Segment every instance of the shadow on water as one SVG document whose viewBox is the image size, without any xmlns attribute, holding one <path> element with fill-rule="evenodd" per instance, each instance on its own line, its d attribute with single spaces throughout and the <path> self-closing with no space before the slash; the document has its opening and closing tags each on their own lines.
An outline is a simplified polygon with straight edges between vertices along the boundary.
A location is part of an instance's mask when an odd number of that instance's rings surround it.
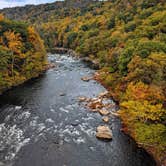
<svg viewBox="0 0 166 166">
<path fill-rule="evenodd" d="M 113 140 L 110 142 L 106 142 L 96 139 L 95 135 L 96 127 L 104 124 L 100 115 L 95 113 L 91 113 L 83 104 L 78 102 L 78 96 L 95 97 L 106 89 L 93 80 L 86 82 L 81 80 L 82 77 L 92 75 L 94 71 L 88 68 L 85 64 L 66 55 L 49 55 L 50 60 L 57 63 L 57 67 L 53 69 L 48 70 L 45 74 L 38 78 L 31 80 L 24 84 L 6 92 L 0 97 L 0 165 L 5 166 L 87 166 L 155 166 L 156 164 L 152 157 L 143 149 L 138 147 L 134 141 L 131 138 L 120 131 L 121 125 L 120 120 L 116 118 L 111 118 L 108 125 L 109 125 L 113 132 Z"/>
<path fill-rule="evenodd" d="M 8 104 L 16 105 L 16 106 L 20 104 L 18 103 L 21 103 L 23 99 L 22 100 L 22 95 L 25 93 L 27 93 L 27 90 L 25 89 L 29 88 L 33 90 L 34 90 L 36 89 L 32 87 L 39 82 L 42 82 L 46 76 L 46 73 L 44 73 L 37 78 L 33 78 L 30 80 L 29 80 L 21 85 L 20 85 L 16 87 L 12 87 L 14 88 L 10 89 L 3 93 L 3 95 L 0 95 L 0 108 Z M 17 94 L 17 95 L 15 94 L 16 92 Z"/>
</svg>

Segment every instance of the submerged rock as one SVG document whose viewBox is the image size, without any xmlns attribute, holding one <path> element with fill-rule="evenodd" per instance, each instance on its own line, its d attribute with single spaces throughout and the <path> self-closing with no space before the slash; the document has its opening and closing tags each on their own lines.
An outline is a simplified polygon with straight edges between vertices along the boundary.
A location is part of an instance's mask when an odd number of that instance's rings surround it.
<svg viewBox="0 0 166 166">
<path fill-rule="evenodd" d="M 82 77 L 81 80 L 88 82 L 89 81 L 93 78 L 89 77 Z"/>
<path fill-rule="evenodd" d="M 71 123 L 71 125 L 75 127 L 76 126 L 78 126 L 80 122 L 77 120 Z"/>
<path fill-rule="evenodd" d="M 112 133 L 111 129 L 107 126 L 98 126 L 97 128 L 96 137 L 100 139 L 102 139 L 111 140 L 112 138 Z"/>
</svg>

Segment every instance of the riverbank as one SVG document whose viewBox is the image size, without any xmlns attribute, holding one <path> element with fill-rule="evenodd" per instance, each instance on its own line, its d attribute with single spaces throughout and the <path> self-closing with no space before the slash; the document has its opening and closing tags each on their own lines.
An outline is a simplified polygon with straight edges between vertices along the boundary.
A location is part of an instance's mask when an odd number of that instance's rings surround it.
<svg viewBox="0 0 166 166">
<path fill-rule="evenodd" d="M 54 64 L 50 64 L 52 63 L 45 65 L 41 71 L 37 73 L 33 73 L 33 75 L 31 77 L 27 78 L 24 76 L 19 76 L 21 75 L 13 77 L 12 80 L 10 77 L 10 82 L 8 82 L 8 85 L 4 85 L 3 88 L 1 85 L 0 91 L 0 95 L 1 95 L 5 92 L 20 85 L 25 83 L 26 82 L 35 78 L 37 78 L 41 76 L 43 74 L 49 69 L 55 67 Z"/>
<path fill-rule="evenodd" d="M 136 130 L 137 126 L 138 128 L 141 126 L 138 126 L 132 123 L 129 123 L 127 119 L 129 118 L 127 114 L 126 116 L 126 113 L 121 111 L 121 106 L 118 112 L 118 116 L 122 121 L 122 131 L 125 133 L 129 135 L 135 140 L 138 145 L 138 146 L 143 148 L 151 155 L 152 155 L 156 162 L 158 166 L 165 166 L 166 164 L 166 160 L 165 156 L 166 156 L 164 148 L 161 144 L 159 145 L 158 143 L 157 145 L 145 143 L 140 141 L 136 136 Z M 119 105 L 121 105 L 122 101 L 120 101 L 120 98 L 119 98 L 117 93 L 109 86 L 107 81 L 104 79 L 103 78 L 103 70 L 100 74 L 100 72 L 98 72 L 94 75 L 94 79 L 101 83 L 109 92 L 109 96 Z M 145 130 L 142 131 L 146 132 Z M 142 133 L 141 133 L 139 134 L 144 134 Z M 157 138 L 157 135 L 156 136 Z"/>
<path fill-rule="evenodd" d="M 0 156 L 2 166 L 6 166 L 10 165 L 15 166 L 34 166 L 39 165 L 48 166 L 60 166 L 64 165 L 73 166 L 83 166 L 87 165 L 108 166 L 134 166 L 155 166 L 155 162 L 153 159 L 144 149 L 137 147 L 136 142 L 127 135 L 121 132 L 121 121 L 112 115 L 107 123 L 102 120 L 103 116 L 100 114 L 107 114 L 107 111 L 94 112 L 95 110 L 90 108 L 98 107 L 96 104 L 101 101 L 98 97 L 102 98 L 105 94 L 106 89 L 103 86 L 92 79 L 88 81 L 81 78 L 89 77 L 88 78 L 92 77 L 95 71 L 91 69 L 84 63 L 80 60 L 67 55 L 55 55 L 49 54 L 48 57 L 49 61 L 56 63 L 56 68 L 53 68 L 47 71 L 43 76 L 28 82 L 9 91 L 0 96 L 1 103 L 0 108 L 1 115 L 0 118 L 0 145 L 3 152 Z M 105 142 L 96 138 L 96 136 L 100 137 L 101 131 L 106 129 L 108 132 L 108 128 L 98 128 L 98 126 L 107 125 L 113 133 L 111 134 L 109 130 L 109 139 L 112 134 L 112 140 Z M 103 105 L 110 104 L 111 107 L 117 105 L 109 98 L 103 98 Z M 91 101 L 87 103 L 80 102 L 83 96 Z M 115 107 L 109 109 L 110 115 L 115 111 Z M 97 136 L 96 130 L 99 132 Z"/>
<path fill-rule="evenodd" d="M 9 20 L 5 18 L 0 13 L 0 28 L 1 26 L 0 41 L 0 94 L 5 91 L 11 88 L 19 85 L 25 82 L 30 79 L 37 77 L 44 71 L 47 69 L 47 60 L 45 48 L 43 41 L 35 29 L 24 22 Z"/>
<path fill-rule="evenodd" d="M 158 144 L 156 145 L 152 143 L 148 147 L 149 143 L 145 142 L 143 142 L 144 140 L 141 142 L 139 136 L 136 136 L 136 126 L 135 124 L 138 124 L 137 127 L 140 128 L 142 127 L 142 124 L 137 123 L 137 122 L 134 124 L 130 122 L 131 123 L 127 123 L 126 114 L 126 112 L 121 112 L 119 115 L 119 116 L 122 120 L 123 124 L 123 126 L 122 130 L 127 134 L 128 134 L 137 142 L 138 146 L 145 148 L 147 152 L 153 156 L 158 164 L 159 165 L 165 166 L 165 162 L 166 162 L 164 158 L 165 157 L 164 150 L 162 147 L 163 144 L 161 142 L 159 146 Z M 116 103 L 120 105 L 120 111 L 122 108 L 121 103 L 123 103 L 123 101 L 120 96 L 120 93 L 122 96 L 122 91 L 123 91 L 125 90 L 117 89 L 117 93 L 115 90 L 113 90 L 110 84 L 112 80 L 111 79 L 109 80 L 105 78 L 105 76 L 109 76 L 110 74 L 106 69 L 106 71 L 101 68 L 99 64 L 98 63 L 97 68 L 95 68 L 96 64 L 94 62 L 98 61 L 93 59 L 93 60 L 88 57 L 84 57 L 80 56 L 82 61 L 86 63 L 91 67 L 95 69 L 100 69 L 98 73 L 93 77 L 104 86 L 109 92 L 110 97 L 113 98 Z M 79 57 L 79 56 L 76 52 L 72 50 L 70 55 L 73 56 Z M 67 54 L 67 52 L 72 49 L 66 49 L 65 47 L 65 51 Z M 138 131 L 139 134 L 142 134 L 140 133 L 142 132 Z M 125 82 L 123 84 L 125 87 Z M 62 47 L 61 50 L 63 50 Z M 124 91 L 123 93 L 123 94 L 125 93 Z M 72 54 L 73 53 L 75 54 Z"/>
</svg>

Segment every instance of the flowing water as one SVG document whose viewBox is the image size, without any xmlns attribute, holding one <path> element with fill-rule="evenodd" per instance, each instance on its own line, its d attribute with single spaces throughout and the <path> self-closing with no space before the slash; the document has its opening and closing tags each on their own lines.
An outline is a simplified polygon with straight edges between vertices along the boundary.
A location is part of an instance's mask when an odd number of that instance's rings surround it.
<svg viewBox="0 0 166 166">
<path fill-rule="evenodd" d="M 78 96 L 94 97 L 106 90 L 94 80 L 87 82 L 81 80 L 82 77 L 91 75 L 95 72 L 80 61 L 65 55 L 49 55 L 49 61 L 56 62 L 57 66 L 53 69 L 48 70 L 44 75 L 39 78 L 30 81 L 3 94 L 0 98 L 0 166 L 155 166 L 154 160 L 142 149 L 137 147 L 134 141 L 120 131 L 121 126 L 119 118 L 111 118 L 109 125 L 113 132 L 113 140 L 109 142 L 106 142 L 96 139 L 95 135 L 96 127 L 103 124 L 101 116 L 96 113 L 91 113 L 83 104 L 78 102 Z M 108 101 L 114 103 L 111 99 Z"/>
</svg>

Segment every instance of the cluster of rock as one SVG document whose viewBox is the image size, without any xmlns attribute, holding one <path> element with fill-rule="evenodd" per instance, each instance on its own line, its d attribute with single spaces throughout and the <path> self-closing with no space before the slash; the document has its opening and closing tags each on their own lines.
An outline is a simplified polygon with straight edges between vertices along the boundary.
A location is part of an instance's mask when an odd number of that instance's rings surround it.
<svg viewBox="0 0 166 166">
<path fill-rule="evenodd" d="M 74 50 L 62 47 L 55 47 L 51 49 L 49 49 L 50 52 L 54 54 L 54 53 L 59 54 L 68 54 L 69 56 L 78 57 L 79 56 Z"/>
<path fill-rule="evenodd" d="M 96 60 L 92 59 L 88 57 L 84 57 L 80 59 L 87 64 L 89 65 L 87 66 L 89 66 L 93 69 L 97 70 L 100 69 L 100 63 Z"/>
<path fill-rule="evenodd" d="M 54 63 L 50 63 L 46 66 L 46 70 L 48 70 L 56 67 L 56 64 Z"/>
<path fill-rule="evenodd" d="M 113 114 L 113 116 L 117 116 L 117 114 L 110 111 L 111 108 L 114 107 L 115 107 L 115 105 L 109 102 L 107 102 L 108 100 L 108 91 L 101 93 L 95 98 L 91 98 L 81 97 L 78 98 L 79 102 L 83 102 L 87 103 L 85 104 L 90 110 L 90 111 L 98 113 L 102 116 L 102 119 L 105 124 L 97 127 L 96 133 L 96 137 L 100 139 L 109 140 L 113 139 L 112 138 L 112 131 L 108 125 L 108 124 L 110 120 L 110 118 Z"/>
</svg>

